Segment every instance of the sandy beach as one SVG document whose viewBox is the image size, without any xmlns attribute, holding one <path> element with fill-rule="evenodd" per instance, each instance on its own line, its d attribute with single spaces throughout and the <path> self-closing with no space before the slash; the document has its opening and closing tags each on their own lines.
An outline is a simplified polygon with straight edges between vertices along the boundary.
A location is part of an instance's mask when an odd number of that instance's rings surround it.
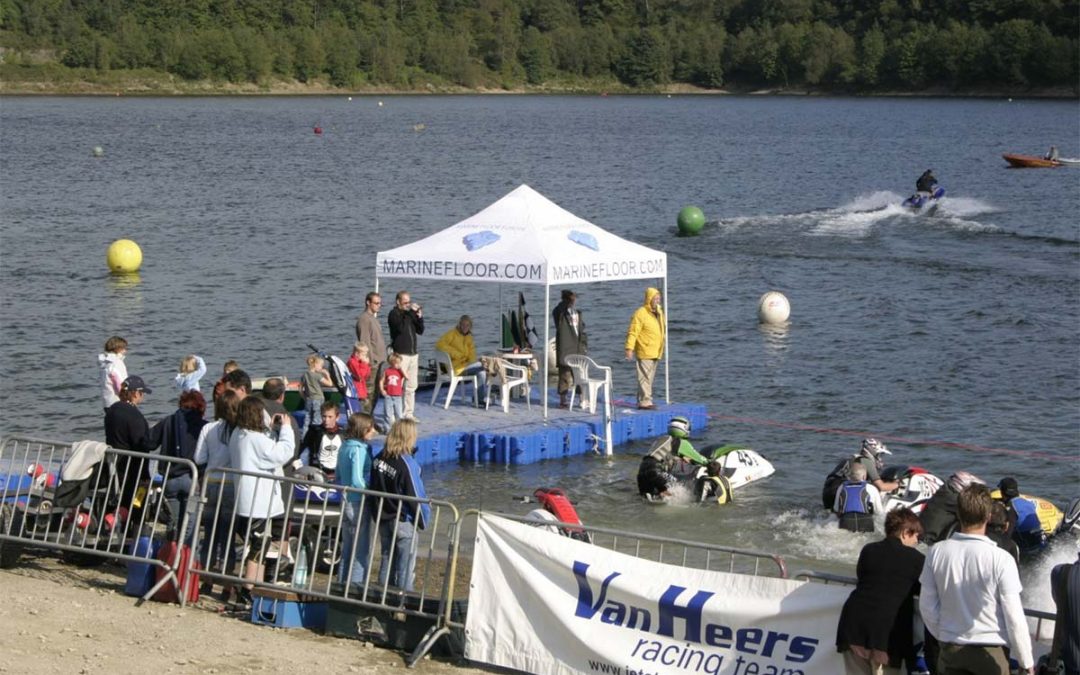
<svg viewBox="0 0 1080 675">
<path fill-rule="evenodd" d="M 0 572 L 0 584 L 6 600 L 0 604 L 0 625 L 5 626 L 5 656 L 0 662 L 0 672 L 93 673 L 251 673 L 298 672 L 315 668 L 321 672 L 382 674 L 406 671 L 404 654 L 356 641 L 330 637 L 304 630 L 283 630 L 254 625 L 239 616 L 226 614 L 215 600 L 203 599 L 195 606 L 184 607 L 149 602 L 135 608 L 135 599 L 122 594 L 123 568 L 111 565 L 88 569 L 65 565 L 51 558 L 33 559 L 24 556 L 18 567 Z M 458 665 L 438 658 L 425 658 L 412 671 L 419 673 L 478 673 L 487 671 Z"/>
</svg>

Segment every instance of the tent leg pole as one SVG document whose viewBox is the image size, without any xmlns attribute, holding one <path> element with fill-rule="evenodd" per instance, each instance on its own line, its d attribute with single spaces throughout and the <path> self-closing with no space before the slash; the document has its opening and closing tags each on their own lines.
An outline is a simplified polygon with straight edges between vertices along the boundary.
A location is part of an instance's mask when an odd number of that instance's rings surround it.
<svg viewBox="0 0 1080 675">
<path fill-rule="evenodd" d="M 669 351 L 668 336 L 669 332 L 668 313 L 669 302 L 668 291 L 667 276 L 666 271 L 663 280 L 663 305 L 664 327 L 664 368 L 665 390 L 665 402 L 671 404 L 670 394 L 669 377 Z"/>
<path fill-rule="evenodd" d="M 544 420 L 548 420 L 548 395 L 549 373 L 549 351 L 548 347 L 550 328 L 548 321 L 550 314 L 550 285 L 546 283 L 544 287 L 545 293 L 545 303 L 544 318 L 545 330 L 544 339 L 542 347 L 544 356 L 543 381 L 543 416 Z"/>
</svg>

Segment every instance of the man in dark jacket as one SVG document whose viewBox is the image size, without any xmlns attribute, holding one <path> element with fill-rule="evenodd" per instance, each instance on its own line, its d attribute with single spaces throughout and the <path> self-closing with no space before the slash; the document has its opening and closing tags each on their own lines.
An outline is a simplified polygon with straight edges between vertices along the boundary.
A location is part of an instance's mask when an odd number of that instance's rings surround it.
<svg viewBox="0 0 1080 675">
<path fill-rule="evenodd" d="M 1057 610 L 1056 619 L 1061 627 L 1060 631 L 1055 631 L 1054 646 L 1060 655 L 1066 675 L 1080 675 L 1080 559 L 1070 564 L 1062 564 L 1054 567 L 1051 573 L 1052 594 Z"/>
<path fill-rule="evenodd" d="M 404 399 L 404 418 L 415 419 L 414 411 L 418 372 L 418 336 L 424 333 L 422 306 L 412 302 L 408 291 L 399 291 L 396 296 L 396 306 L 389 313 L 387 317 L 393 352 L 402 356 L 402 369 L 406 376 Z"/>
<path fill-rule="evenodd" d="M 985 484 L 981 479 L 966 471 L 959 471 L 950 476 L 945 485 L 940 488 L 927 503 L 919 518 L 923 528 L 923 541 L 928 545 L 932 545 L 937 542 L 946 539 L 955 529 L 958 523 L 957 512 L 957 499 L 960 492 L 966 487 L 974 483 Z"/>
<path fill-rule="evenodd" d="M 552 315 L 555 326 L 556 358 L 558 373 L 558 390 L 560 399 L 559 408 L 567 408 L 570 389 L 574 384 L 572 371 L 565 361 L 566 356 L 587 354 L 587 336 L 582 315 L 576 308 L 576 294 L 568 289 L 563 289 L 561 297 L 561 301 L 554 309 Z"/>
<path fill-rule="evenodd" d="M 145 453 L 157 447 L 152 440 L 148 423 L 138 407 L 151 390 L 140 376 L 132 375 L 125 379 L 118 394 L 120 400 L 113 404 L 106 410 L 104 424 L 106 445 L 114 449 Z M 141 480 L 149 477 L 149 457 L 145 459 L 136 459 L 125 455 L 117 457 L 116 468 L 119 478 L 123 483 L 121 487 L 121 504 L 130 504 Z"/>
</svg>

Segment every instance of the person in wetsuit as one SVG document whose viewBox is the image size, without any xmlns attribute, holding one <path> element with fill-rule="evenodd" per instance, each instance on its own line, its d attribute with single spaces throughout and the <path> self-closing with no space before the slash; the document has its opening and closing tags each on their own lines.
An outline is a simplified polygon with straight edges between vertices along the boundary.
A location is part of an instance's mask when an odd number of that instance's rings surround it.
<svg viewBox="0 0 1080 675">
<path fill-rule="evenodd" d="M 666 496 L 678 480 L 672 473 L 681 461 L 688 461 L 704 467 L 709 461 L 695 450 L 689 442 L 690 423 L 685 417 L 677 416 L 671 419 L 668 428 L 668 434 L 658 439 L 643 458 L 639 466 L 637 477 L 639 492 L 642 496 L 653 497 Z"/>
<path fill-rule="evenodd" d="M 938 182 L 931 169 L 927 169 L 917 180 L 916 185 L 916 191 L 921 192 L 932 193 Z"/>
</svg>

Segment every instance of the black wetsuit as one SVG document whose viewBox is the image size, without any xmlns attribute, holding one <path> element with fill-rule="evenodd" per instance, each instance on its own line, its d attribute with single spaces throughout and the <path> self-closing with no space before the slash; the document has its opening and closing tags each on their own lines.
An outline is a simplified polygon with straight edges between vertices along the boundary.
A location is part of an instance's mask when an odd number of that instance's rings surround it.
<svg viewBox="0 0 1080 675">
<path fill-rule="evenodd" d="M 924 530 L 923 541 L 928 545 L 932 545 L 938 541 L 947 538 L 957 523 L 957 505 L 958 493 L 947 485 L 939 489 L 927 503 L 919 518 Z"/>
<path fill-rule="evenodd" d="M 917 191 L 931 193 L 938 182 L 937 181 L 933 174 L 928 171 L 921 175 L 917 181 L 916 186 Z"/>
</svg>

